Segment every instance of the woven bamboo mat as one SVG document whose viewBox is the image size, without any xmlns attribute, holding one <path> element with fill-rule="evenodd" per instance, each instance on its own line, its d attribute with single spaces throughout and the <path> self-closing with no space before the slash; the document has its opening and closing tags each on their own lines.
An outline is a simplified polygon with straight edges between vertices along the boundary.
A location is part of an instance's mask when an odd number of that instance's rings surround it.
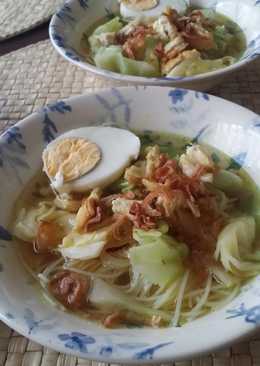
<svg viewBox="0 0 260 366">
<path fill-rule="evenodd" d="M 62 0 L 0 0 L 0 41 L 14 36 L 28 30 L 33 28 L 42 23 L 48 20 L 55 11 L 64 1 Z"/>
<path fill-rule="evenodd" d="M 116 86 L 122 86 L 122 83 L 106 80 L 79 69 L 65 61 L 53 50 L 48 40 L 11 53 L 0 58 L 0 132 L 40 107 L 57 99 L 71 96 L 105 87 Z M 0 366 L 108 366 L 108 364 L 87 361 L 55 352 L 28 340 L 0 322 Z M 226 84 L 210 92 L 245 106 L 260 114 L 260 62 L 258 61 L 236 75 L 227 80 Z M 196 359 L 183 362 L 176 362 L 174 366 L 260 366 L 260 332 L 248 340 L 213 354 Z"/>
</svg>

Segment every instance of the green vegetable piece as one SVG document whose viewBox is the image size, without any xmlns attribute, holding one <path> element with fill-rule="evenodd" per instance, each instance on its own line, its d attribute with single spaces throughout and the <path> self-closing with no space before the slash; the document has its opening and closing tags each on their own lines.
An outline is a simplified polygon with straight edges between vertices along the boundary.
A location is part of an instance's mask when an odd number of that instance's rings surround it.
<svg viewBox="0 0 260 366">
<path fill-rule="evenodd" d="M 223 191 L 228 194 L 236 194 L 243 189 L 244 184 L 242 178 L 236 174 L 230 171 L 224 170 L 220 170 L 214 178 L 214 182 L 213 183 L 215 187 Z"/>
<path fill-rule="evenodd" d="M 118 72 L 119 70 L 118 64 L 121 57 L 122 57 L 121 52 L 121 50 L 119 46 L 109 46 L 111 47 L 103 48 L 105 47 L 100 48 L 94 58 L 95 63 L 98 67 L 113 71 Z"/>
<path fill-rule="evenodd" d="M 167 224 L 166 223 L 162 223 L 157 230 L 151 230 L 147 231 L 139 229 L 134 229 L 133 236 L 133 237 L 140 245 L 149 244 L 156 242 L 157 242 L 158 238 L 161 238 L 163 234 L 165 234 L 168 232 L 169 228 Z"/>
<path fill-rule="evenodd" d="M 183 263 L 183 258 L 187 256 L 188 252 L 187 246 L 174 240 L 172 237 L 163 233 L 167 226 L 163 226 L 162 231 L 156 230 L 145 231 L 141 230 L 134 230 L 134 237 L 138 242 L 140 246 L 133 247 L 129 251 L 130 261 L 134 272 L 141 275 L 149 282 L 163 287 L 174 281 L 184 272 Z"/>
<path fill-rule="evenodd" d="M 237 161 L 232 158 L 230 160 L 230 166 L 229 164 L 228 169 L 239 170 L 242 168 L 242 167 L 241 163 Z"/>
<path fill-rule="evenodd" d="M 126 58 L 122 54 L 121 48 L 118 46 L 111 46 L 104 48 L 100 48 L 94 58 L 94 60 L 97 66 L 114 72 L 118 72 L 122 74 L 148 77 L 152 77 L 159 76 L 159 71 L 152 65 L 147 62 L 143 61 L 138 61 Z"/>
<path fill-rule="evenodd" d="M 122 56 L 120 59 L 119 64 L 119 71 L 123 74 L 140 76 L 147 77 L 153 77 L 160 76 L 159 68 L 145 61 L 138 61 L 130 59 L 127 58 Z"/>
<path fill-rule="evenodd" d="M 234 36 L 231 34 L 230 34 L 225 25 L 217 25 L 215 29 L 213 34 L 215 42 L 216 43 L 219 54 L 219 55 L 224 55 L 232 41 L 234 41 Z"/>
<path fill-rule="evenodd" d="M 122 30 L 123 25 L 120 21 L 119 17 L 115 17 L 115 18 L 96 28 L 94 32 L 93 31 L 93 35 L 99 35 L 103 33 L 114 32 L 118 32 L 121 28 Z"/>
<path fill-rule="evenodd" d="M 214 151 L 211 155 L 212 161 L 216 164 L 218 164 L 220 162 L 220 158 Z"/>
<path fill-rule="evenodd" d="M 99 37 L 101 34 L 114 32 L 118 32 L 123 26 L 118 17 L 114 18 L 108 22 L 102 25 L 97 28 L 96 29 L 88 39 L 91 48 L 91 52 L 92 52 L 94 56 L 102 46 L 103 47 L 99 39 Z"/>
<path fill-rule="evenodd" d="M 199 74 L 201 74 L 217 70 L 231 65 L 235 62 L 235 58 L 230 56 L 225 56 L 225 57 L 218 59 L 214 60 L 194 59 L 188 59 L 183 61 L 175 67 L 173 69 L 167 76 L 169 77 L 174 76 L 187 77 Z"/>
<path fill-rule="evenodd" d="M 70 232 L 68 235 L 63 238 L 62 245 L 59 246 L 59 249 L 63 256 L 68 258 L 75 259 L 80 259 L 85 260 L 99 257 L 100 254 L 104 247 L 106 243 L 107 231 L 106 227 L 90 233 L 80 234 L 75 231 Z"/>
<path fill-rule="evenodd" d="M 246 255 L 252 251 L 253 242 L 255 238 L 255 221 L 253 217 L 247 216 L 243 216 L 235 219 L 224 228 L 220 233 L 218 238 L 217 245 L 215 253 L 215 258 L 218 260 L 219 256 L 224 267 L 228 271 L 233 272 L 233 267 L 231 266 L 237 263 L 233 259 L 240 263 L 241 258 L 245 258 Z"/>
</svg>

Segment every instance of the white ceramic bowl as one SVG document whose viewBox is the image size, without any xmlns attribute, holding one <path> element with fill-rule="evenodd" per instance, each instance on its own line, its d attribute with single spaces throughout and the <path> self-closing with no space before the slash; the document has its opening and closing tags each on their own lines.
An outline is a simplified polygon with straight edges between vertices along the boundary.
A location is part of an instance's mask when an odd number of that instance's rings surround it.
<svg viewBox="0 0 260 366">
<path fill-rule="evenodd" d="M 18 258 L 11 234 L 7 229 L 9 219 L 14 201 L 25 185 L 35 174 L 41 164 L 41 154 L 46 143 L 65 131 L 88 125 L 110 124 L 127 128 L 182 134 L 210 144 L 230 155 L 239 166 L 243 166 L 260 186 L 260 117 L 247 109 L 204 93 L 185 90 L 142 86 L 107 90 L 93 94 L 76 97 L 50 105 L 28 117 L 7 131 L 0 139 L 0 179 L 1 185 L 0 198 L 1 202 L 0 215 L 0 319 L 22 334 L 42 344 L 63 352 L 71 353 L 84 358 L 97 359 L 113 363 L 133 363 L 164 362 L 186 358 L 218 348 L 232 342 L 256 329 L 260 323 L 260 277 L 253 280 L 234 301 L 224 308 L 180 328 L 154 329 L 140 328 L 109 330 L 89 321 L 80 319 L 69 313 L 65 313 L 42 301 L 32 279 L 25 270 Z"/>
<path fill-rule="evenodd" d="M 247 48 L 241 59 L 233 65 L 223 69 L 208 73 L 191 77 L 179 78 L 181 77 L 169 78 L 165 77 L 155 78 L 140 77 L 124 75 L 99 68 L 87 62 L 80 49 L 80 42 L 83 32 L 94 23 L 98 20 L 108 15 L 114 14 L 119 11 L 118 6 L 118 0 L 68 0 L 65 4 L 53 17 L 50 24 L 49 32 L 52 43 L 56 50 L 65 58 L 72 63 L 84 69 L 105 77 L 134 84 L 165 86 L 172 86 L 188 88 L 196 90 L 208 90 L 217 84 L 225 81 L 226 77 L 231 73 L 237 71 L 260 55 L 260 5 L 260 0 L 190 0 L 191 5 L 199 7 L 213 8 L 217 11 L 226 15 L 239 24 L 245 33 L 247 44 Z"/>
</svg>

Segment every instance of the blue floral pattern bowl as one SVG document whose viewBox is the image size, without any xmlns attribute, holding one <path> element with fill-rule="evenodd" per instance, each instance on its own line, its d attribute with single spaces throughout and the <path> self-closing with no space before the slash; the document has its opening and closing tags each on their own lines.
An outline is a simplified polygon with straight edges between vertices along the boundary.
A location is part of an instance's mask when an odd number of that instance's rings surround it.
<svg viewBox="0 0 260 366">
<path fill-rule="evenodd" d="M 65 313 L 44 302 L 32 279 L 23 267 L 18 257 L 12 235 L 8 230 L 8 224 L 14 201 L 25 185 L 37 172 L 41 163 L 41 154 L 45 145 L 60 134 L 68 130 L 88 125 L 111 125 L 145 131 L 161 131 L 186 135 L 195 141 L 208 143 L 230 155 L 234 170 L 243 166 L 260 186 L 260 117 L 247 109 L 204 93 L 189 90 L 140 86 L 102 91 L 95 94 L 79 96 L 50 105 L 23 120 L 0 137 L 0 179 L 1 183 L 0 238 L 0 319 L 24 335 L 46 346 L 84 358 L 96 359 L 113 363 L 133 363 L 164 362 L 186 358 L 220 347 L 245 335 L 259 327 L 260 323 L 260 276 L 244 287 L 239 296 L 224 308 L 180 328 L 155 329 L 135 328 L 108 330 L 90 321 L 78 318 L 69 312 Z"/>
<path fill-rule="evenodd" d="M 98 20 L 107 17 L 109 18 L 119 11 L 118 4 L 118 0 L 68 0 L 56 13 L 53 17 L 50 24 L 49 31 L 51 41 L 56 50 L 65 58 L 72 63 L 84 69 L 105 77 L 129 83 L 146 85 L 175 86 L 189 88 L 199 90 L 208 90 L 217 84 L 225 81 L 227 75 L 238 70 L 238 69 L 252 61 L 260 55 L 260 0 L 184 0 L 193 6 L 211 8 L 226 15 L 239 24 L 245 34 L 247 42 L 247 48 L 243 56 L 240 61 L 226 68 L 204 74 L 191 77 L 170 77 L 152 78 L 124 75 L 99 68 L 89 63 L 81 51 L 80 42 L 83 32 Z"/>
</svg>

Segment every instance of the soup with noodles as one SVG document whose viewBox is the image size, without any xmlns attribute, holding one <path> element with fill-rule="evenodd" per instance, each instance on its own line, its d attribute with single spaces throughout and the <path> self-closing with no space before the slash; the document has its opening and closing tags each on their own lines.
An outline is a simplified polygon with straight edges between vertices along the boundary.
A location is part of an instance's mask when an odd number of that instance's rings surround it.
<svg viewBox="0 0 260 366">
<path fill-rule="evenodd" d="M 115 181 L 87 191 L 62 192 L 58 186 L 51 187 L 45 173 L 40 173 L 28 186 L 17 201 L 12 225 L 21 258 L 28 271 L 34 276 L 47 300 L 54 305 L 82 316 L 102 323 L 109 328 L 130 325 L 146 325 L 154 327 L 179 326 L 220 308 L 235 298 L 244 283 L 260 273 L 259 228 L 259 209 L 260 201 L 258 188 L 244 170 L 234 161 L 222 153 L 210 147 L 177 135 L 148 133 L 137 133 L 141 143 L 141 150 L 135 161 L 125 167 Z M 105 164 L 106 152 L 103 148 L 101 157 Z M 93 171 L 102 167 L 100 161 Z"/>
</svg>

